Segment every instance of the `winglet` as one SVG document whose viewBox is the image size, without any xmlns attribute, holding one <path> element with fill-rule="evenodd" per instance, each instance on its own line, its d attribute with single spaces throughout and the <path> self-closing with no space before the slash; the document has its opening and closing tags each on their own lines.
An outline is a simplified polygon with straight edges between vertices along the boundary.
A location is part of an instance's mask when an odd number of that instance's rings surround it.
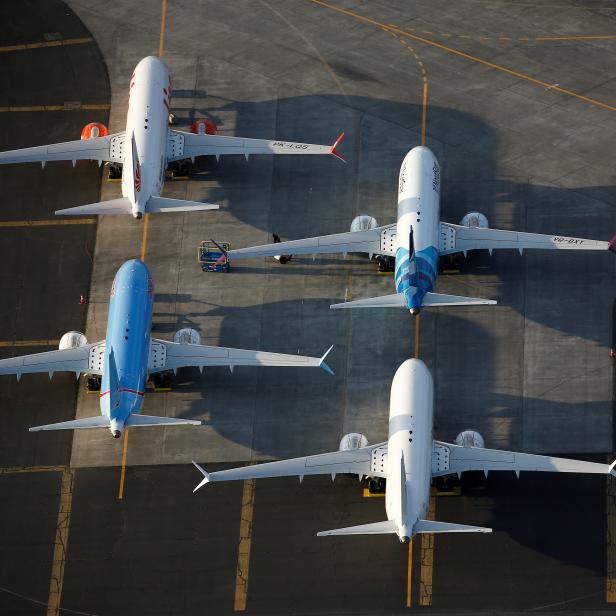
<svg viewBox="0 0 616 616">
<path fill-rule="evenodd" d="M 330 153 L 339 159 L 346 164 L 346 160 L 337 152 L 336 148 L 344 137 L 345 133 L 343 131 L 331 147 Z"/>
<path fill-rule="evenodd" d="M 616 469 L 615 471 L 616 464 L 616 460 L 613 461 L 615 462 L 613 462 L 609 465 L 608 474 L 612 475 L 616 477 Z"/>
<path fill-rule="evenodd" d="M 616 253 L 616 235 L 614 235 L 610 241 L 608 243 L 608 250 L 609 250 Z"/>
<path fill-rule="evenodd" d="M 192 462 L 195 467 L 201 472 L 204 477 L 204 479 L 197 485 L 193 491 L 193 493 L 194 493 L 198 490 L 205 485 L 210 482 L 210 476 L 205 469 L 198 464 L 193 460 Z"/>
<path fill-rule="evenodd" d="M 329 348 L 321 358 L 320 360 L 319 367 L 323 368 L 324 370 L 333 376 L 335 376 L 335 374 L 331 368 L 324 361 L 327 356 L 333 348 L 334 345 L 333 345 L 329 347 Z"/>
</svg>

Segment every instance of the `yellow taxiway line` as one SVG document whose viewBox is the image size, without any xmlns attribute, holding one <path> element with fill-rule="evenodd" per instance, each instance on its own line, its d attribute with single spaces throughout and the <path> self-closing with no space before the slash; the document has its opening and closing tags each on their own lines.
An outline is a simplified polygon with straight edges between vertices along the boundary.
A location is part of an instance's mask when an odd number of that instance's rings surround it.
<svg viewBox="0 0 616 616">
<path fill-rule="evenodd" d="M 238 556 L 236 573 L 234 607 L 234 611 L 246 611 L 251 546 L 254 506 L 255 484 L 255 480 L 244 480 L 242 502 L 239 537 Z"/>
<path fill-rule="evenodd" d="M 43 466 L 21 467 L 0 467 L 0 475 L 7 474 L 20 474 L 27 473 L 50 472 L 61 472 L 65 471 L 66 467 L 65 466 L 51 465 L 49 466 Z"/>
<path fill-rule="evenodd" d="M 56 47 L 69 46 L 82 44 L 93 43 L 94 39 L 91 37 L 83 37 L 81 38 L 64 39 L 49 41 L 2 46 L 0 46 L 0 53 L 4 52 L 8 52 L 28 50 Z"/>
<path fill-rule="evenodd" d="M 62 475 L 60 502 L 57 521 L 56 532 L 53 555 L 51 576 L 47 606 L 47 616 L 59 616 L 64 573 L 69 532 L 74 482 L 74 474 L 72 470 L 65 468 Z"/>
<path fill-rule="evenodd" d="M 607 476 L 607 499 L 606 503 L 607 523 L 607 561 L 606 584 L 606 603 L 616 603 L 616 484 L 611 476 Z M 613 460 L 613 457 L 609 459 Z"/>
<path fill-rule="evenodd" d="M 0 228 L 11 228 L 32 227 L 53 226 L 76 225 L 89 225 L 96 224 L 96 219 L 92 218 L 88 218 L 86 219 L 59 219 L 35 220 L 0 221 Z"/>
<path fill-rule="evenodd" d="M 558 92 L 595 106 L 616 112 L 616 107 L 603 102 L 531 76 L 497 64 L 427 38 L 419 36 L 392 24 L 386 24 L 347 9 L 329 3 L 323 0 L 308 0 L 313 3 L 346 15 L 358 20 L 412 39 L 427 45 L 468 60 L 475 62 L 534 84 L 543 88 Z"/>
<path fill-rule="evenodd" d="M 118 499 L 123 499 L 125 482 L 126 466 L 129 432 L 128 427 L 124 431 L 124 437 L 119 488 L 118 495 Z M 159 46 L 158 55 L 162 58 L 164 50 L 164 40 L 167 6 L 167 0 L 162 0 L 161 15 L 161 22 L 159 40 Z M 147 248 L 149 225 L 149 214 L 145 213 L 143 217 L 143 229 L 140 252 L 140 259 L 144 261 Z"/>
<path fill-rule="evenodd" d="M 61 111 L 90 110 L 110 110 L 110 104 L 79 104 L 75 106 L 70 104 L 56 105 L 17 106 L 0 106 L 0 113 L 27 112 L 38 112 Z"/>
<path fill-rule="evenodd" d="M 57 346 L 61 340 L 58 339 L 41 339 L 37 340 L 22 340 L 4 341 L 0 341 L 0 347 L 6 348 L 7 347 L 23 347 L 46 346 Z"/>
<path fill-rule="evenodd" d="M 432 601 L 433 568 L 434 560 L 434 550 L 435 534 L 431 533 L 425 533 L 421 535 L 421 567 L 420 571 L 419 602 L 420 606 L 432 606 Z M 434 520 L 436 512 L 436 501 L 434 496 L 431 496 L 429 501 L 428 520 Z"/>
</svg>

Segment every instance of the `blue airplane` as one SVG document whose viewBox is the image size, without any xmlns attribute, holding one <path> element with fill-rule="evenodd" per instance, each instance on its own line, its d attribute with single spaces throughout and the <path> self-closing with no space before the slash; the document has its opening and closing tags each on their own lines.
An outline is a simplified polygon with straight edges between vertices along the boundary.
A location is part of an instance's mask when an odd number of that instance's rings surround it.
<svg viewBox="0 0 616 616">
<path fill-rule="evenodd" d="M 100 406 L 101 416 L 32 427 L 31 432 L 49 430 L 91 428 L 109 428 L 114 438 L 120 438 L 125 427 L 163 425 L 201 425 L 200 420 L 140 415 L 149 374 L 173 370 L 183 367 L 227 366 L 232 369 L 238 365 L 267 366 L 320 367 L 334 374 L 324 361 L 331 348 L 320 358 L 167 341 L 151 338 L 154 285 L 148 267 L 140 260 L 129 260 L 120 267 L 112 284 L 106 336 L 104 341 L 88 344 L 85 336 L 79 332 L 69 332 L 62 337 L 59 350 L 0 360 L 0 374 L 16 374 L 18 379 L 25 373 L 49 373 L 50 379 L 54 372 L 65 371 L 74 372 L 78 378 L 83 373 L 101 376 Z"/>
</svg>

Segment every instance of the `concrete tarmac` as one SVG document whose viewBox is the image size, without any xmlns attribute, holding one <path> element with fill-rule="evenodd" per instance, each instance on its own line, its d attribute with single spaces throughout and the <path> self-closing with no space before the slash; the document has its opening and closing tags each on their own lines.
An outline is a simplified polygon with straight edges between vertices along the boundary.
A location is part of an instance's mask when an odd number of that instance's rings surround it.
<svg viewBox="0 0 616 616">
<path fill-rule="evenodd" d="M 0 605 L 5 613 L 46 613 L 55 539 L 67 540 L 61 608 L 89 614 L 231 613 L 242 598 L 249 613 L 398 613 L 407 604 L 408 551 L 392 537 L 316 539 L 315 531 L 384 519 L 383 498 L 365 499 L 355 478 L 307 478 L 301 487 L 295 479 L 258 482 L 247 506 L 242 483 L 211 486 L 192 496 L 199 474 L 187 462 L 194 457 L 209 467 L 334 450 L 344 432 L 360 431 L 374 443 L 386 438 L 390 382 L 398 364 L 413 353 L 416 323 L 404 311 L 330 313 L 329 303 L 392 292 L 393 280 L 358 256 L 301 258 L 284 267 L 271 260 L 236 262 L 230 275 L 202 274 L 195 260 L 199 241 L 212 237 L 242 246 L 266 242 L 274 230 L 285 239 L 347 230 L 354 216 L 368 212 L 382 224 L 394 222 L 398 170 L 405 152 L 421 141 L 423 76 L 427 81 L 426 134 L 442 165 L 442 219 L 457 222 L 467 210 L 483 211 L 493 226 L 609 240 L 614 226 L 611 151 L 616 124 L 610 104 L 614 44 L 608 39 L 578 37 L 611 35 L 603 12 L 559 2 L 501 6 L 432 4 L 413 9 L 394 2 L 264 2 L 240 9 L 236 3 L 169 1 L 162 47 L 173 78 L 172 109 L 183 131 L 200 116 L 215 120 L 221 134 L 330 143 L 344 129 L 346 166 L 331 158 L 261 157 L 198 161 L 189 181 L 166 183 L 165 196 L 221 203 L 221 211 L 151 217 L 145 244 L 142 223 L 127 217 L 105 217 L 84 228 L 33 230 L 0 229 L 3 234 L 24 233 L 4 245 L 3 300 L 7 340 L 50 340 L 84 324 L 83 308 L 75 303 L 92 270 L 86 330 L 91 341 L 104 337 L 110 283 L 121 262 L 144 253 L 156 284 L 154 335 L 168 339 L 181 327 L 195 327 L 205 343 L 320 355 L 331 343 L 335 379 L 318 370 L 256 369 L 179 371 L 170 393 L 148 393 L 144 413 L 200 418 L 206 426 L 130 432 L 123 499 L 117 499 L 123 446 L 102 430 L 70 434 L 27 435 L 26 426 L 73 417 L 74 378 L 25 377 L 19 385 L 7 378 L 0 385 L 4 403 L 22 412 L 7 414 L 1 449 L 4 467 L 56 464 L 59 470 L 0 476 L 7 504 L 2 510 Z M 425 310 L 420 319 L 419 350 L 436 379 L 436 437 L 448 441 L 466 427 L 481 430 L 488 446 L 586 457 L 612 452 L 611 280 L 614 264 L 610 254 L 519 254 L 470 255 L 457 272 L 441 276 L 438 291 L 497 298 L 498 307 Z M 608 523 L 615 516 L 602 478 L 495 474 L 477 485 L 465 477 L 461 496 L 436 498 L 436 519 L 495 527 L 492 536 L 437 537 L 431 560 L 414 541 L 410 603 L 453 614 L 460 611 L 610 610 L 608 580 L 614 558 Z M 111 89 L 110 130 L 124 129 L 129 75 L 141 57 L 159 51 L 161 2 L 76 0 L 41 13 L 41 24 L 16 25 L 6 45 L 42 39 L 51 32 L 94 37 L 105 61 Z M 48 95 L 55 105 L 69 101 L 106 102 L 106 74 L 97 52 L 85 46 L 31 50 L 7 73 L 6 106 L 39 104 L 41 76 L 50 75 Z M 104 182 L 99 196 L 97 166 L 58 164 L 44 169 L 26 165 L 0 169 L 10 220 L 50 217 L 55 208 L 119 196 L 119 185 Z M 83 124 L 108 113 L 75 111 L 25 115 L 0 113 L 8 148 L 75 138 Z M 61 472 L 69 461 L 75 470 L 68 537 L 57 532 Z M 98 414 L 97 400 L 79 386 L 77 416 Z M 51 54 L 48 70 L 28 64 L 34 53 Z M 69 30 L 71 8 L 89 29 Z M 60 50 L 71 69 L 58 70 Z M 0 348 L 7 356 L 23 350 Z M 56 246 L 52 259 L 43 248 Z"/>
</svg>

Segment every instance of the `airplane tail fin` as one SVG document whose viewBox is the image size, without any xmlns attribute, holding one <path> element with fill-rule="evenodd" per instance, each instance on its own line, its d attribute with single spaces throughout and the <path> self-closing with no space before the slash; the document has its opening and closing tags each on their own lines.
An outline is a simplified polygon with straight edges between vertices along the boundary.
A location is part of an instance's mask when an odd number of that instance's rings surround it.
<svg viewBox="0 0 616 616">
<path fill-rule="evenodd" d="M 50 424 L 32 427 L 28 429 L 31 432 L 46 431 L 72 429 L 97 428 L 109 428 L 110 422 L 107 417 L 100 415 L 100 416 L 84 418 L 75 420 Z"/>
<path fill-rule="evenodd" d="M 354 308 L 407 308 L 404 294 L 399 293 L 372 298 L 361 299 L 330 305 L 331 309 Z M 422 304 L 423 307 L 434 307 L 460 305 L 492 305 L 497 304 L 496 300 L 441 294 L 428 292 L 424 297 Z"/>
<path fill-rule="evenodd" d="M 187 211 L 198 211 L 215 210 L 219 209 L 219 205 L 167 198 L 156 196 L 151 196 L 148 201 L 145 208 L 146 213 L 163 213 Z"/>
<path fill-rule="evenodd" d="M 433 307 L 459 305 L 493 305 L 497 304 L 497 300 L 491 300 L 479 298 L 441 294 L 428 292 L 424 297 L 422 304 L 424 307 L 428 306 Z"/>
<path fill-rule="evenodd" d="M 388 520 L 386 521 L 349 527 L 325 531 L 318 532 L 316 536 L 356 535 L 392 534 L 396 534 L 398 529 L 396 523 L 392 520 Z"/>
<path fill-rule="evenodd" d="M 128 198 L 119 198 L 111 200 L 89 204 L 55 211 L 55 215 L 83 216 L 92 215 L 123 214 L 132 213 L 131 204 Z"/>
<path fill-rule="evenodd" d="M 179 425 L 202 425 L 202 421 L 196 420 L 157 416 L 152 416 L 137 414 L 130 414 L 125 423 L 125 426 L 129 427 L 148 426 Z"/>
<path fill-rule="evenodd" d="M 493 532 L 491 528 L 466 525 L 419 519 L 415 524 L 413 528 L 413 534 L 424 533 L 441 533 L 466 532 L 489 533 Z"/>
<path fill-rule="evenodd" d="M 406 302 L 403 294 L 394 294 L 383 296 L 356 300 L 330 305 L 330 309 L 355 308 L 406 308 Z"/>
</svg>

